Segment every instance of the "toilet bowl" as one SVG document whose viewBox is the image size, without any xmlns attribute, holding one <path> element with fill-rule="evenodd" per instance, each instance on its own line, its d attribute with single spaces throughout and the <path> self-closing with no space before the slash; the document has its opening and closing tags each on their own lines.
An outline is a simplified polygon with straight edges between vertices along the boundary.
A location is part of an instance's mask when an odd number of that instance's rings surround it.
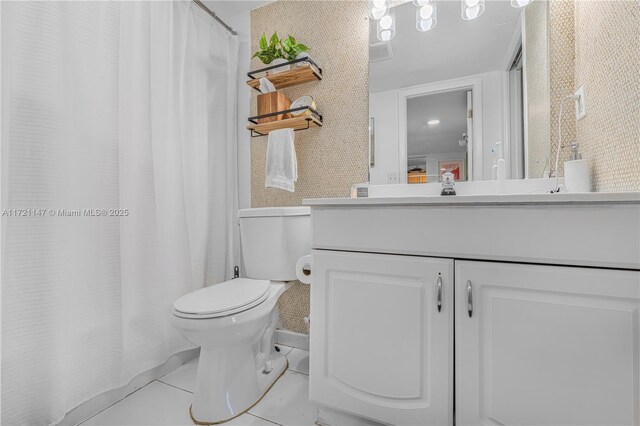
<svg viewBox="0 0 640 426">
<path fill-rule="evenodd" d="M 257 403 L 287 368 L 286 358 L 275 350 L 275 333 L 279 318 L 277 300 L 295 278 L 295 259 L 310 252 L 311 233 L 309 209 L 305 207 L 241 209 L 239 215 L 243 262 L 249 278 L 238 278 L 197 290 L 181 297 L 173 305 L 171 317 L 172 324 L 193 344 L 201 347 L 195 390 L 190 412 L 193 421 L 197 423 L 220 423 L 238 416 Z"/>
</svg>

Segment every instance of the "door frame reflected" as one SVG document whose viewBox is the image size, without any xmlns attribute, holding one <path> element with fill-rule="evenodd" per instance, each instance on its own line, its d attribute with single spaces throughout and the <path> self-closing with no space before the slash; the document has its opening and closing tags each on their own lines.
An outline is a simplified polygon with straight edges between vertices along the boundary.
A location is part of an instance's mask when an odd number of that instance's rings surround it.
<svg viewBox="0 0 640 426">
<path fill-rule="evenodd" d="M 468 149 L 467 180 L 483 180 L 482 119 L 482 78 L 478 76 L 472 76 L 418 85 L 399 90 L 398 95 L 398 142 L 398 181 L 402 184 L 407 184 L 407 174 L 405 170 L 408 164 L 407 145 L 407 103 L 409 99 L 427 95 L 457 91 L 468 90 L 472 91 L 473 117 L 473 124 L 472 133 L 469 137 Z M 480 165 L 474 168 L 474 164 Z"/>
</svg>

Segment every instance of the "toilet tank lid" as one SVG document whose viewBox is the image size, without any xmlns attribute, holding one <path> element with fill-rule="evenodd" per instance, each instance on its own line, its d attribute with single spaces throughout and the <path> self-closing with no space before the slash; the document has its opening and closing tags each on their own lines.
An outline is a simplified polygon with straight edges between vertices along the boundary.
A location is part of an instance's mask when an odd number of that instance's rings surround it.
<svg viewBox="0 0 640 426">
<path fill-rule="evenodd" d="M 306 206 L 301 206 L 297 207 L 271 207 L 261 208 L 239 209 L 239 218 L 248 217 L 265 217 L 288 216 L 305 216 L 310 215 L 310 207 Z"/>
</svg>

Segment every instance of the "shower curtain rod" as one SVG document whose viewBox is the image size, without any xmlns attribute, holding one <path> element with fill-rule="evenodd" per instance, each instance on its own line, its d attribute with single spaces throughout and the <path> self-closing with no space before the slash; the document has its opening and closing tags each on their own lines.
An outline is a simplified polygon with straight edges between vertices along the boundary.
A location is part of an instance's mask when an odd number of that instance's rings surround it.
<svg viewBox="0 0 640 426">
<path fill-rule="evenodd" d="M 231 26 L 230 26 L 226 23 L 213 11 L 209 8 L 200 0 L 192 0 L 192 1 L 218 22 L 229 32 L 236 37 L 237 33 Z"/>
</svg>

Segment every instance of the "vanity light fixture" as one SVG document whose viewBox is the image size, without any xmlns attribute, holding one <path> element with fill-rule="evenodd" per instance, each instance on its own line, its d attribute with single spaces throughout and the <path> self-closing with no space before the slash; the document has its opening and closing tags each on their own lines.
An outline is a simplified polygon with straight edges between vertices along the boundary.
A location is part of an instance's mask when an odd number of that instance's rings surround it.
<svg viewBox="0 0 640 426">
<path fill-rule="evenodd" d="M 375 20 L 379 20 L 386 15 L 389 8 L 388 0 L 369 0 L 369 7 L 370 15 L 371 19 Z"/>
<path fill-rule="evenodd" d="M 467 20 L 472 20 L 477 18 L 482 15 L 485 9 L 485 0 L 461 0 L 461 11 L 462 19 Z"/>
<path fill-rule="evenodd" d="M 416 27 L 418 31 L 423 32 L 429 31 L 435 27 L 437 23 L 437 4 L 435 0 L 430 0 L 426 1 L 424 0 L 420 3 L 424 3 L 416 9 Z M 421 0 L 414 0 L 414 4 L 419 1 Z"/>
<path fill-rule="evenodd" d="M 521 8 L 526 6 L 532 2 L 534 0 L 511 0 L 511 3 L 512 7 L 517 8 Z"/>
<path fill-rule="evenodd" d="M 392 7 L 386 15 L 379 19 L 377 23 L 377 36 L 378 40 L 383 41 L 388 41 L 394 38 L 396 33 L 395 22 L 395 11 Z"/>
<path fill-rule="evenodd" d="M 432 120 L 431 120 L 426 123 L 431 126 L 436 125 L 440 123 L 440 120 L 436 119 Z"/>
</svg>

